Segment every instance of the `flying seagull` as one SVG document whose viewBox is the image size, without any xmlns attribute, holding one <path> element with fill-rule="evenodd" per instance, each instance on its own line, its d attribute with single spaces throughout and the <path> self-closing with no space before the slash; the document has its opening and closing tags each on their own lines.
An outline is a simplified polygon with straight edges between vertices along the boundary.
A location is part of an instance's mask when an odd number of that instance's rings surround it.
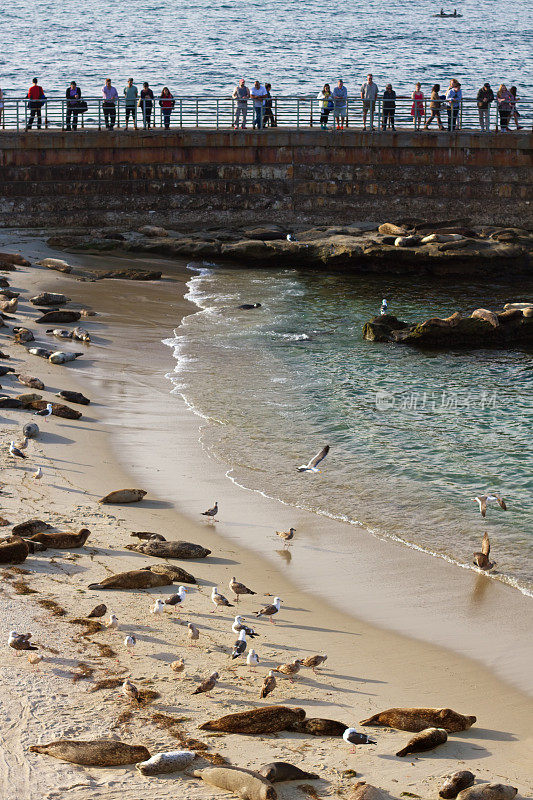
<svg viewBox="0 0 533 800">
<path fill-rule="evenodd" d="M 474 552 L 474 559 L 473 563 L 482 570 L 491 570 L 495 564 L 489 560 L 490 550 L 490 541 L 487 532 L 485 532 L 482 541 L 481 552 Z"/>
<path fill-rule="evenodd" d="M 343 738 L 346 742 L 353 745 L 351 752 L 356 752 L 355 745 L 360 745 L 377 744 L 376 740 L 372 739 L 366 734 L 358 732 L 356 728 L 349 727 L 344 731 Z"/>
<path fill-rule="evenodd" d="M 325 459 L 329 452 L 331 446 L 326 445 L 320 452 L 311 459 L 307 465 L 302 465 L 296 468 L 300 472 L 309 472 L 318 473 L 319 471 L 317 468 L 321 461 Z"/>
<path fill-rule="evenodd" d="M 487 503 L 497 502 L 502 510 L 508 510 L 505 501 L 501 498 L 494 492 L 490 492 L 485 495 L 481 495 L 473 498 L 479 505 L 481 516 L 486 517 Z"/>
</svg>

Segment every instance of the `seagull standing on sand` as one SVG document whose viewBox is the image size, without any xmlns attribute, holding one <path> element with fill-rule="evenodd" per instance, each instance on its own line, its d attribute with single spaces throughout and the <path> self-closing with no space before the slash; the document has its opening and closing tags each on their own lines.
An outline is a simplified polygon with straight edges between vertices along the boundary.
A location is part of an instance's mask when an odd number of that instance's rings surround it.
<svg viewBox="0 0 533 800">
<path fill-rule="evenodd" d="M 124 642 L 125 647 L 129 650 L 130 654 L 133 652 L 134 647 L 135 647 L 137 642 L 136 637 L 132 634 L 125 637 Z"/>
<path fill-rule="evenodd" d="M 47 403 L 46 408 L 37 411 L 33 414 L 44 418 L 45 420 L 50 416 L 51 416 L 53 412 L 53 408 L 51 403 Z"/>
<path fill-rule="evenodd" d="M 240 594 L 247 594 L 253 595 L 257 594 L 242 583 L 236 581 L 235 577 L 232 577 L 229 583 L 229 587 L 235 596 L 234 600 L 238 603 Z"/>
<path fill-rule="evenodd" d="M 327 659 L 327 655 L 320 655 L 318 654 L 313 656 L 308 657 L 302 660 L 302 665 L 311 669 L 316 675 L 316 668 L 323 664 Z"/>
<path fill-rule="evenodd" d="M 343 738 L 346 742 L 353 745 L 351 752 L 355 754 L 356 750 L 355 745 L 360 745 L 377 744 L 376 740 L 372 739 L 366 734 L 358 732 L 356 728 L 349 727 L 344 731 Z"/>
<path fill-rule="evenodd" d="M 218 587 L 214 586 L 212 589 L 211 599 L 215 607 L 211 613 L 214 613 L 218 608 L 229 607 L 234 607 L 227 599 L 227 598 L 218 592 Z"/>
<path fill-rule="evenodd" d="M 297 467 L 297 471 L 302 472 L 309 472 L 316 473 L 320 472 L 317 467 L 325 458 L 328 454 L 330 449 L 330 445 L 326 445 L 320 452 L 311 459 L 307 465 L 302 465 Z"/>
<path fill-rule="evenodd" d="M 258 635 L 254 629 L 246 625 L 244 617 L 237 615 L 232 626 L 232 630 L 235 634 L 239 634 L 243 629 L 247 637 L 254 638 L 258 636 Z"/>
<path fill-rule="evenodd" d="M 490 492 L 485 495 L 478 496 L 473 498 L 479 505 L 481 516 L 486 517 L 487 503 L 497 502 L 502 510 L 506 511 L 507 507 L 505 501 L 501 498 L 494 492 Z"/>
<path fill-rule="evenodd" d="M 294 659 L 292 662 L 280 665 L 273 670 L 289 678 L 290 681 L 293 682 L 293 676 L 297 674 L 300 670 L 302 663 L 301 659 Z"/>
<path fill-rule="evenodd" d="M 210 693 L 214 688 L 219 677 L 219 673 L 215 671 L 204 681 L 199 685 L 193 693 L 193 695 L 205 693 L 210 697 Z"/>
<path fill-rule="evenodd" d="M 16 446 L 14 441 L 11 441 L 10 444 L 9 451 L 10 455 L 11 455 L 18 458 L 25 459 L 28 457 L 17 447 Z"/>
<path fill-rule="evenodd" d="M 20 634 L 15 631 L 10 631 L 8 639 L 8 645 L 16 651 L 22 651 L 37 650 L 38 647 L 30 643 L 32 633 Z"/>
<path fill-rule="evenodd" d="M 278 597 L 274 597 L 274 604 L 269 604 L 263 607 L 260 611 L 256 612 L 256 617 L 259 618 L 262 616 L 268 616 L 272 624 L 276 624 L 272 618 L 276 614 L 279 612 L 282 600 Z"/>
<path fill-rule="evenodd" d="M 248 666 L 250 666 L 253 670 L 259 663 L 259 658 L 255 650 L 254 649 L 250 649 L 246 660 Z"/>
<path fill-rule="evenodd" d="M 216 516 L 218 512 L 218 503 L 216 500 L 215 503 L 213 507 L 203 512 L 201 512 L 202 514 L 203 515 L 208 517 L 215 521 Z"/>
<path fill-rule="evenodd" d="M 164 602 L 167 605 L 171 606 L 175 606 L 179 612 L 181 609 L 181 604 L 184 602 L 186 594 L 186 590 L 184 586 L 179 586 L 178 592 L 169 596 Z"/>
<path fill-rule="evenodd" d="M 153 607 L 150 608 L 150 613 L 155 614 L 159 614 L 163 613 L 164 609 L 164 605 L 163 600 L 159 598 L 155 600 Z"/>
<path fill-rule="evenodd" d="M 289 546 L 289 542 L 293 539 L 296 529 L 290 527 L 289 531 L 276 531 L 276 535 L 284 541 L 286 546 Z"/>
<path fill-rule="evenodd" d="M 179 658 L 170 663 L 170 667 L 175 673 L 179 673 L 183 672 L 185 664 L 185 662 L 183 658 Z"/>
<path fill-rule="evenodd" d="M 105 627 L 107 628 L 118 629 L 119 625 L 118 618 L 113 612 L 110 616 L 109 621 L 106 623 Z"/>
<path fill-rule="evenodd" d="M 236 659 L 246 651 L 247 645 L 245 630 L 241 630 L 238 638 L 234 645 L 234 647 L 231 655 L 232 659 Z"/>
<path fill-rule="evenodd" d="M 141 703 L 140 693 L 136 686 L 128 679 L 123 681 L 121 692 L 124 696 L 124 697 L 132 702 Z"/>
<path fill-rule="evenodd" d="M 193 623 L 189 622 L 187 626 L 188 630 L 187 631 L 187 637 L 191 642 L 199 640 L 199 628 Z M 187 646 L 193 646 L 191 644 Z"/>
<path fill-rule="evenodd" d="M 483 570 L 491 570 L 494 566 L 494 562 L 490 562 L 489 558 L 490 552 L 490 541 L 487 532 L 485 532 L 482 541 L 481 552 L 474 552 L 474 559 L 473 563 L 479 568 Z"/>
<path fill-rule="evenodd" d="M 268 674 L 264 679 L 260 695 L 260 699 L 265 699 L 276 687 L 277 684 L 273 669 L 272 671 L 271 669 Z"/>
<path fill-rule="evenodd" d="M 19 448 L 17 449 L 23 450 L 27 449 L 28 441 L 29 441 L 27 437 L 23 437 L 23 439 L 15 445 Z"/>
<path fill-rule="evenodd" d="M 40 480 L 43 476 L 43 472 L 41 467 L 39 466 L 35 472 L 32 475 L 33 480 Z"/>
</svg>

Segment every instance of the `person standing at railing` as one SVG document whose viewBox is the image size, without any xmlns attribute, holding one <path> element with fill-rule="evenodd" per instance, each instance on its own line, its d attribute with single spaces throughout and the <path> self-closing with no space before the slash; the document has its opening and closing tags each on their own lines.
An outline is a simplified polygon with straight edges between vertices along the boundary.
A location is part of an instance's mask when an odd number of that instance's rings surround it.
<svg viewBox="0 0 533 800">
<path fill-rule="evenodd" d="M 373 81 L 373 75 L 369 74 L 367 77 L 367 81 L 361 86 L 361 98 L 363 101 L 363 129 L 366 130 L 366 121 L 368 112 L 370 111 L 370 126 L 371 130 L 374 130 L 374 119 L 375 105 L 378 94 L 378 87 Z"/>
<path fill-rule="evenodd" d="M 271 84 L 266 82 L 265 87 L 267 93 L 265 97 L 264 106 L 263 127 L 267 127 L 267 123 L 272 127 L 277 127 L 277 123 L 273 113 L 272 105 L 273 101 L 271 93 Z"/>
<path fill-rule="evenodd" d="M 458 119 L 462 98 L 461 84 L 455 79 L 450 80 L 450 86 L 446 94 L 448 122 L 448 131 L 452 131 L 456 129 L 458 123 Z"/>
<path fill-rule="evenodd" d="M 501 130 L 508 132 L 509 130 L 509 123 L 513 107 L 513 97 L 507 88 L 505 84 L 501 84 L 497 93 L 496 99 L 497 99 Z"/>
<path fill-rule="evenodd" d="M 70 84 L 66 91 L 67 108 L 66 109 L 66 130 L 76 130 L 78 125 L 79 103 L 81 96 L 81 91 L 74 80 Z"/>
<path fill-rule="evenodd" d="M 417 82 L 415 85 L 415 90 L 412 94 L 411 98 L 413 102 L 411 110 L 411 115 L 413 118 L 414 127 L 416 131 L 420 131 L 421 120 L 424 115 L 425 117 L 424 99 L 424 95 L 421 89 L 421 83 Z"/>
<path fill-rule="evenodd" d="M 512 105 L 512 110 L 511 115 L 514 119 L 517 130 L 521 130 L 523 126 L 520 126 L 518 120 L 520 115 L 516 108 L 516 104 L 518 99 L 517 96 L 517 86 L 512 86 L 509 91 L 513 98 Z"/>
<path fill-rule="evenodd" d="M 327 130 L 328 119 L 330 112 L 334 106 L 330 86 L 327 82 L 324 86 L 322 91 L 318 93 L 317 98 L 319 101 L 320 113 L 320 125 L 323 130 Z"/>
<path fill-rule="evenodd" d="M 383 114 L 382 119 L 382 130 L 384 130 L 388 127 L 395 131 L 395 119 L 396 97 L 396 93 L 393 89 L 392 84 L 388 83 L 383 94 L 382 107 Z"/>
<path fill-rule="evenodd" d="M 135 130 L 137 128 L 137 123 L 136 112 L 138 96 L 138 89 L 136 85 L 134 85 L 133 78 L 129 78 L 126 87 L 124 87 L 125 103 L 125 127 L 128 128 L 128 122 L 131 115 Z"/>
<path fill-rule="evenodd" d="M 102 104 L 106 129 L 113 130 L 116 120 L 116 105 L 115 105 L 119 98 L 117 90 L 111 83 L 111 79 L 109 78 L 105 80 L 105 84 L 102 89 L 103 103 Z"/>
<path fill-rule="evenodd" d="M 250 92 L 251 97 L 253 100 L 254 114 L 253 125 L 253 129 L 257 128 L 260 129 L 263 127 L 263 110 L 265 101 L 264 99 L 267 93 L 266 88 L 260 84 L 259 80 L 256 80 Z"/>
<path fill-rule="evenodd" d="M 143 84 L 143 88 L 140 93 L 139 105 L 140 105 L 142 112 L 144 128 L 150 128 L 150 123 L 152 114 L 154 97 L 153 91 L 149 87 L 149 83 L 145 81 Z"/>
<path fill-rule="evenodd" d="M 489 82 L 486 82 L 478 92 L 477 97 L 477 103 L 481 132 L 488 132 L 490 128 L 490 106 L 494 99 L 494 94 Z"/>
<path fill-rule="evenodd" d="M 438 121 L 439 130 L 444 130 L 441 119 L 441 102 L 445 96 L 440 94 L 440 84 L 435 84 L 432 88 L 430 98 L 430 109 L 431 113 L 425 124 L 424 129 L 427 130 L 434 119 Z"/>
<path fill-rule="evenodd" d="M 332 94 L 334 106 L 334 122 L 335 120 L 337 130 L 342 130 L 347 122 L 347 97 L 348 99 L 347 89 L 344 85 L 343 80 L 339 79 L 337 87 L 335 87 Z"/>
<path fill-rule="evenodd" d="M 234 128 L 239 128 L 239 118 L 242 117 L 242 122 L 241 126 L 244 130 L 246 127 L 247 107 L 247 103 L 250 98 L 250 91 L 245 84 L 245 79 L 240 79 L 238 84 L 233 91 L 232 98 L 236 100 L 236 108 Z"/>
<path fill-rule="evenodd" d="M 164 127 L 167 129 L 170 127 L 170 119 L 172 111 L 175 105 L 174 99 L 168 87 L 164 87 L 161 93 L 159 103 L 162 111 Z"/>
<path fill-rule="evenodd" d="M 27 97 L 29 98 L 28 106 L 30 110 L 30 114 L 28 122 L 26 126 L 26 130 L 31 129 L 36 116 L 37 120 L 37 128 L 41 129 L 42 122 L 41 109 L 46 100 L 43 88 L 38 84 L 38 78 L 34 77 L 32 81 L 32 85 L 28 91 Z"/>
</svg>

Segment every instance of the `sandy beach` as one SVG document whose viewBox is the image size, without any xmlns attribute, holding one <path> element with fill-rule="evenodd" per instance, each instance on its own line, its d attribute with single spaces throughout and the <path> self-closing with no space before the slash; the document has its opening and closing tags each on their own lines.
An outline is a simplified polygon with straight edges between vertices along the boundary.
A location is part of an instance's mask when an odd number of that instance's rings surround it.
<svg viewBox="0 0 533 800">
<path fill-rule="evenodd" d="M 92 283 L 37 267 L 21 267 L 5 275 L 21 296 L 14 320 L 1 330 L 1 349 L 11 357 L 1 363 L 44 381 L 43 399 L 51 401 L 59 390 L 80 390 L 92 400 L 89 406 L 73 406 L 84 414 L 79 420 L 37 418 L 42 435 L 28 443 L 26 462 L 9 457 L 9 440 L 18 439 L 29 412 L 2 408 L 2 515 L 11 525 L 37 516 L 60 530 L 91 529 L 87 545 L 76 550 L 50 550 L 29 556 L 20 569 L 3 568 L 1 632 L 4 643 L 10 630 L 31 631 L 44 659 L 37 668 L 5 646 L 1 668 L 0 723 L 4 745 L 0 761 L 3 799 L 79 798 L 211 798 L 225 795 L 181 773 L 144 778 L 133 767 L 85 768 L 29 752 L 28 747 L 56 739 L 112 738 L 147 746 L 151 754 L 188 745 L 199 751 L 193 766 L 205 766 L 218 755 L 232 765 L 253 768 L 280 759 L 320 774 L 313 795 L 293 784 L 277 784 L 280 798 L 349 796 L 354 772 L 392 797 L 436 798 L 442 776 L 467 768 L 481 781 L 512 783 L 522 797 L 532 797 L 531 760 L 531 600 L 507 586 L 352 529 L 360 544 L 360 575 L 352 576 L 343 571 L 341 526 L 326 519 L 321 526 L 339 557 L 335 575 L 321 564 L 312 517 L 235 487 L 197 443 L 200 421 L 173 396 L 165 374 L 173 369 L 172 351 L 160 343 L 194 307 L 183 298 L 188 274 L 182 265 L 149 258 L 126 261 L 164 270 L 164 281 L 147 284 L 108 280 Z M 439 748 L 406 760 L 393 756 L 411 734 L 386 728 L 365 728 L 378 742 L 351 755 L 343 739 L 286 732 L 265 736 L 211 735 L 197 729 L 201 723 L 224 714 L 275 703 L 304 708 L 308 717 L 320 716 L 351 724 L 395 705 L 447 707 L 478 717 L 472 729 L 454 734 Z M 89 590 L 88 585 L 110 574 L 155 564 L 157 560 L 125 549 L 133 531 L 149 531 L 200 544 L 212 550 L 208 559 L 174 562 L 196 576 L 199 585 L 189 587 L 182 613 L 172 610 L 156 617 L 149 610 L 154 599 L 176 592 L 176 586 L 120 592 Z M 27 299 L 42 290 L 63 292 L 73 299 L 68 308 L 90 307 L 99 315 L 80 321 L 91 333 L 91 345 L 52 340 L 34 320 L 38 314 Z M 96 269 L 127 260 L 51 253 L 37 236 L 2 233 L 0 250 L 21 253 L 32 262 L 48 254 Z M 282 677 L 268 701 L 258 699 L 264 675 L 277 664 L 318 653 L 329 654 L 320 675 L 303 668 L 293 684 Z M 82 359 L 57 367 L 12 343 L 11 326 L 29 326 L 38 340 L 63 350 L 84 351 Z M 241 612 L 260 634 L 253 642 L 261 661 L 255 673 L 242 659 L 231 661 L 233 615 Z M 103 601 L 118 616 L 120 628 L 82 636 L 84 627 L 71 623 Z M 241 599 L 236 607 L 211 614 L 210 590 L 215 584 L 233 603 L 227 581 L 234 575 L 258 593 Z M 158 695 L 141 708 L 132 707 L 116 687 L 98 688 L 98 680 L 127 678 Z M 110 490 L 133 486 L 148 490 L 145 500 L 129 506 L 102 506 L 96 501 Z M 252 614 L 276 595 L 283 600 L 276 627 Z M 286 555 L 274 533 L 292 524 L 302 533 Z M 191 693 L 216 668 L 221 676 L 211 698 Z M 11 397 L 32 391 L 7 374 L 0 379 L 3 393 Z M 220 522 L 212 524 L 199 515 L 218 498 L 221 505 Z M 201 629 L 197 647 L 187 647 L 186 625 L 191 620 Z M 177 677 L 168 664 L 183 655 L 185 671 Z M 132 631 L 139 641 L 131 655 L 122 640 Z M 346 613 L 344 594 L 349 583 L 353 614 Z M 58 603 L 59 616 L 39 603 L 44 599 Z M 37 483 L 30 476 L 39 464 L 45 476 Z M 161 714 L 179 721 L 166 728 Z"/>
</svg>

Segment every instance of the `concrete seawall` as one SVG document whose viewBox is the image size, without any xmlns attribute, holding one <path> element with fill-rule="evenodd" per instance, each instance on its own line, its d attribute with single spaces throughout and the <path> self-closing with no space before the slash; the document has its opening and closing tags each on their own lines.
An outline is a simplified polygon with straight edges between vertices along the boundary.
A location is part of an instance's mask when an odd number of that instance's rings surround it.
<svg viewBox="0 0 533 800">
<path fill-rule="evenodd" d="M 462 131 L 451 134 L 414 132 L 377 133 L 349 130 L 340 133 L 279 128 L 260 132 L 198 129 L 159 131 L 117 131 L 79 130 L 75 132 L 46 131 L 22 133 L 0 132 L 0 227 L 136 225 L 154 219 L 167 226 L 241 224 L 279 221 L 331 224 L 410 217 L 432 218 L 465 217 L 476 223 L 533 226 L 533 133 L 484 134 Z"/>
</svg>

